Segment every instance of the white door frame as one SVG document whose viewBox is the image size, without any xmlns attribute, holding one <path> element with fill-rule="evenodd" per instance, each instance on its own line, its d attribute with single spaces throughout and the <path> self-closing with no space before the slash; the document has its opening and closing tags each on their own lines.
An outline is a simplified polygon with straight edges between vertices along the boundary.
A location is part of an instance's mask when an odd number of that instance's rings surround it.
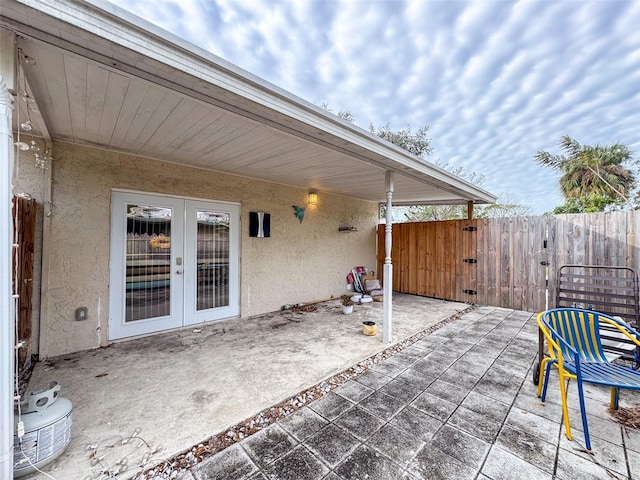
<svg viewBox="0 0 640 480">
<path fill-rule="evenodd" d="M 111 209 L 111 234 L 109 312 L 109 340 L 118 339 L 162 331 L 202 322 L 219 320 L 239 315 L 240 307 L 239 282 L 240 205 L 236 204 L 149 193 L 113 190 Z M 170 292 L 171 313 L 165 316 L 125 322 L 126 294 L 126 254 L 127 208 L 128 204 L 158 206 L 172 209 L 171 227 Z M 199 209 L 226 213 L 230 214 L 229 244 L 228 305 L 198 311 L 196 306 L 197 274 L 196 244 L 197 238 L 197 220 L 194 213 Z"/>
</svg>

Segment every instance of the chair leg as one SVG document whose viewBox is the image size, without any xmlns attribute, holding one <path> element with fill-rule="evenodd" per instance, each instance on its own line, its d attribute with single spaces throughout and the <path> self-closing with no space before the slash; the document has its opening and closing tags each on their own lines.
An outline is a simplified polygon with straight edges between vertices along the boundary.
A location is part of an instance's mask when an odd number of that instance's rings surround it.
<svg viewBox="0 0 640 480">
<path fill-rule="evenodd" d="M 541 364 L 541 376 L 543 371 L 545 372 L 544 375 L 544 381 L 540 381 L 538 387 L 538 395 L 543 403 L 546 399 L 546 394 L 550 375 L 551 365 L 557 365 L 556 361 L 549 358 L 545 358 L 542 362 L 546 362 L 546 369 L 544 371 L 543 369 Z"/>
<path fill-rule="evenodd" d="M 567 404 L 566 386 L 565 382 L 566 382 L 563 369 L 559 368 L 560 386 L 563 416 L 564 419 L 566 435 L 568 440 L 572 440 L 572 438 L 570 426 L 570 422 Z"/>
<path fill-rule="evenodd" d="M 619 406 L 619 388 L 613 387 L 611 387 L 611 391 L 610 408 L 614 410 L 618 410 Z"/>
<path fill-rule="evenodd" d="M 545 367 L 548 362 L 551 358 L 546 357 L 540 362 L 539 369 L 539 378 L 537 386 L 537 397 L 541 397 L 542 393 L 543 383 L 545 376 L 546 378 L 545 371 Z"/>
<path fill-rule="evenodd" d="M 590 438 L 588 428 L 586 412 L 585 402 L 583 389 L 581 379 L 577 378 L 577 384 L 580 404 L 580 408 L 584 433 L 586 449 L 591 450 Z"/>
</svg>

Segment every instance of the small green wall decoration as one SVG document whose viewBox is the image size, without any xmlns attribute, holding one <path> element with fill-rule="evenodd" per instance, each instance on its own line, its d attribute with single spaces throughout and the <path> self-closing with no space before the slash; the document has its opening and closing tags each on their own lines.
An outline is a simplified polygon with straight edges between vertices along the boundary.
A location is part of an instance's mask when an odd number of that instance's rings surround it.
<svg viewBox="0 0 640 480">
<path fill-rule="evenodd" d="M 300 207 L 295 205 L 291 205 L 294 210 L 294 214 L 301 224 L 303 220 L 305 212 L 305 208 Z"/>
</svg>

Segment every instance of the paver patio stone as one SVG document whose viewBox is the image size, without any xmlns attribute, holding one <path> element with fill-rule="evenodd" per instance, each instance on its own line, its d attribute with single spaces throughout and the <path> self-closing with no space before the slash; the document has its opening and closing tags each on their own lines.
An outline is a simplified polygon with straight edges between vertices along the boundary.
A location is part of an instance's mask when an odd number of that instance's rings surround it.
<svg viewBox="0 0 640 480">
<path fill-rule="evenodd" d="M 509 344 L 510 339 L 502 335 L 499 335 L 495 332 L 491 332 L 481 339 L 471 348 L 467 351 L 480 353 L 496 358 L 501 355 Z"/>
<path fill-rule="evenodd" d="M 469 373 L 456 370 L 452 366 L 449 368 L 438 377 L 439 379 L 449 383 L 455 384 L 470 390 L 475 386 L 482 376 L 483 375 L 473 375 Z"/>
<path fill-rule="evenodd" d="M 422 389 L 426 389 L 430 384 L 438 378 L 438 373 L 425 374 L 416 369 L 414 365 L 406 370 L 396 377 L 396 379 L 410 383 L 415 386 Z"/>
<path fill-rule="evenodd" d="M 631 478 L 640 478 L 640 454 L 635 451 L 627 449 L 626 451 L 627 455 L 627 459 L 629 467 Z"/>
<path fill-rule="evenodd" d="M 457 405 L 446 400 L 441 399 L 427 392 L 424 392 L 411 403 L 411 406 L 443 421 L 447 420 L 457 407 Z"/>
<path fill-rule="evenodd" d="M 280 425 L 276 423 L 249 437 L 242 442 L 242 445 L 254 462 L 259 466 L 263 467 L 271 463 L 295 446 L 296 442 Z"/>
<path fill-rule="evenodd" d="M 313 435 L 304 442 L 304 445 L 328 465 L 333 468 L 360 445 L 360 441 L 355 437 L 345 430 L 335 425 L 331 424 Z"/>
<path fill-rule="evenodd" d="M 397 353 L 396 356 L 408 362 L 413 363 L 425 357 L 426 355 L 431 349 L 425 346 L 426 347 L 418 346 L 416 343 L 408 347 Z"/>
<path fill-rule="evenodd" d="M 477 475 L 477 470 L 449 455 L 428 443 L 425 446 L 410 463 L 406 469 L 417 478 L 428 480 L 434 479 L 443 480 L 450 480 L 473 479 Z"/>
<path fill-rule="evenodd" d="M 422 391 L 422 389 L 416 386 L 401 380 L 394 379 L 379 390 L 379 392 L 386 394 L 398 399 L 407 404 L 414 400 Z"/>
<path fill-rule="evenodd" d="M 314 411 L 307 407 L 305 407 L 280 421 L 279 424 L 300 442 L 301 442 L 321 429 L 328 425 L 329 421 Z"/>
<path fill-rule="evenodd" d="M 431 352 L 441 345 L 445 343 L 449 340 L 448 337 L 444 337 L 438 336 L 434 333 L 418 341 L 411 346 L 414 348 L 423 350 L 427 352 Z"/>
<path fill-rule="evenodd" d="M 373 435 L 366 443 L 371 447 L 397 462 L 404 467 L 410 462 L 423 447 L 425 442 L 415 437 L 408 435 L 403 431 L 391 425 L 387 424 Z"/>
<path fill-rule="evenodd" d="M 495 361 L 495 357 L 490 357 L 486 355 L 482 352 L 473 351 L 473 346 L 472 349 L 468 350 L 464 355 L 460 357 L 459 361 L 468 362 L 475 365 L 490 367 L 493 362 Z"/>
<path fill-rule="evenodd" d="M 515 398 L 519 390 L 520 385 L 511 377 L 506 377 L 501 373 L 496 370 L 489 369 L 474 388 L 475 392 L 488 396 L 504 403 L 511 403 Z"/>
<path fill-rule="evenodd" d="M 388 423 L 403 431 L 408 435 L 412 435 L 424 441 L 429 441 L 442 426 L 443 422 L 411 406 L 407 406 Z"/>
<path fill-rule="evenodd" d="M 439 398 L 441 398 L 450 402 L 458 404 L 465 398 L 471 389 L 452 383 L 447 382 L 439 378 L 430 385 L 425 391 Z"/>
<path fill-rule="evenodd" d="M 471 390 L 460 405 L 473 411 L 484 415 L 496 422 L 502 423 L 508 414 L 511 406 Z"/>
<path fill-rule="evenodd" d="M 506 336 L 500 328 L 493 328 L 495 329 L 488 333 L 476 343 L 479 345 L 484 345 L 484 342 L 490 342 L 490 346 L 499 346 L 503 349 L 509 346 L 512 342 L 512 338 Z"/>
<path fill-rule="evenodd" d="M 534 357 L 530 355 L 524 356 L 518 353 L 513 351 L 506 350 L 498 357 L 497 361 L 503 363 L 512 365 L 518 367 L 518 372 L 526 373 L 529 369 L 534 359 Z"/>
<path fill-rule="evenodd" d="M 355 380 L 360 383 L 373 389 L 376 390 L 389 383 L 392 379 L 392 377 L 370 370 L 368 372 L 361 376 Z"/>
<path fill-rule="evenodd" d="M 403 471 L 399 465 L 375 450 L 365 445 L 362 445 L 347 457 L 345 461 L 336 468 L 336 472 L 343 480 L 358 480 L 362 479 L 373 480 L 386 480 L 398 478 L 402 475 Z"/>
<path fill-rule="evenodd" d="M 493 480 L 529 480 L 533 479 L 540 480 L 552 480 L 552 474 L 543 471 L 531 464 L 499 447 L 493 446 L 482 469 L 482 473 Z M 574 480 L 580 477 L 573 477 Z"/>
<path fill-rule="evenodd" d="M 323 397 L 309 404 L 309 408 L 310 408 L 323 417 L 331 421 L 343 413 L 347 409 L 351 408 L 354 404 L 345 398 L 333 392 L 330 392 Z"/>
<path fill-rule="evenodd" d="M 627 462 L 624 449 L 622 445 L 618 445 L 601 439 L 596 437 L 591 437 L 592 447 L 592 452 L 590 453 L 577 446 L 575 441 L 569 441 L 565 435 L 560 435 L 560 455 L 564 449 L 589 461 L 593 461 L 606 468 L 625 476 L 628 476 Z"/>
<path fill-rule="evenodd" d="M 602 418 L 590 415 L 589 409 L 587 410 L 588 420 L 588 426 L 591 439 L 598 438 L 620 446 L 623 446 L 622 437 L 622 426 L 614 421 L 610 418 Z M 579 411 L 569 407 L 569 413 L 572 436 L 579 442 L 584 443 L 584 439 L 583 428 L 581 418 Z"/>
<path fill-rule="evenodd" d="M 349 410 L 337 418 L 334 423 L 340 426 L 360 440 L 366 440 L 385 423 L 382 419 L 369 413 L 363 409 L 356 407 Z"/>
<path fill-rule="evenodd" d="M 523 431 L 517 430 L 507 424 L 501 431 L 498 436 L 495 444 L 512 454 L 541 469 L 552 474 L 554 469 L 557 446 L 528 433 Z"/>
<path fill-rule="evenodd" d="M 465 354 L 453 364 L 449 368 L 449 370 L 452 370 L 465 373 L 473 376 L 479 379 L 489 370 L 491 364 L 486 364 L 486 362 L 482 364 L 475 363 L 471 357 L 465 358 Z"/>
<path fill-rule="evenodd" d="M 366 410 L 370 413 L 386 421 L 390 420 L 397 413 L 408 404 L 408 403 L 379 391 L 377 391 L 360 402 L 359 402 L 358 406 Z"/>
<path fill-rule="evenodd" d="M 330 470 L 324 465 L 302 445 L 299 445 L 270 465 L 266 470 L 267 477 L 271 480 L 321 480 Z"/>
<path fill-rule="evenodd" d="M 222 451 L 198 465 L 195 469 L 195 475 L 198 480 L 233 480 L 240 479 L 257 472 L 258 468 L 239 444 L 235 444 Z"/>
<path fill-rule="evenodd" d="M 579 478 L 581 480 L 599 480 L 613 478 L 617 477 L 608 474 L 606 468 L 597 464 L 593 461 L 582 457 L 567 450 L 560 449 L 558 457 L 556 472 L 556 479 L 561 480 L 574 480 Z M 628 478 L 625 474 L 622 478 Z"/>
<path fill-rule="evenodd" d="M 339 476 L 332 472 L 331 472 L 322 480 L 341 480 Z"/>
<path fill-rule="evenodd" d="M 632 451 L 640 455 L 640 430 L 625 426 L 622 430 L 623 439 L 627 451 Z"/>
<path fill-rule="evenodd" d="M 431 441 L 432 445 L 450 456 L 474 468 L 479 469 L 489 450 L 490 444 L 459 429 L 446 424 L 436 434 Z"/>
<path fill-rule="evenodd" d="M 395 377 L 404 371 L 409 366 L 402 362 L 391 357 L 377 364 L 371 369 L 376 372 L 381 373 L 390 377 Z"/>
<path fill-rule="evenodd" d="M 375 390 L 365 385 L 354 380 L 350 380 L 334 390 L 335 393 L 351 401 L 352 402 L 356 403 L 362 400 L 373 393 Z"/>
<path fill-rule="evenodd" d="M 495 440 L 502 426 L 502 421 L 497 421 L 483 414 L 470 410 L 463 406 L 459 406 L 449 419 L 447 424 L 453 426 L 486 442 L 491 443 Z"/>
<path fill-rule="evenodd" d="M 516 409 L 512 409 L 506 419 L 506 424 L 520 431 L 527 433 L 557 446 L 561 425 L 559 422 L 553 421 L 525 410 Z M 564 436 L 564 427 L 562 427 L 563 431 L 562 433 Z"/>
<path fill-rule="evenodd" d="M 417 373 L 420 375 L 424 375 L 427 381 L 431 379 L 435 380 L 443 372 L 449 367 L 449 363 L 443 364 L 438 361 L 438 358 L 431 356 L 435 354 L 432 353 L 423 359 L 416 362 L 404 373 L 413 372 Z"/>
<path fill-rule="evenodd" d="M 257 472 L 257 473 L 248 478 L 247 480 L 269 480 L 268 477 L 261 472 Z"/>
<path fill-rule="evenodd" d="M 520 387 L 522 383 L 522 379 L 526 377 L 529 371 L 531 366 L 530 362 L 524 365 L 507 361 L 498 357 L 491 367 L 490 371 L 494 371 L 504 375 L 506 379 Z"/>
</svg>

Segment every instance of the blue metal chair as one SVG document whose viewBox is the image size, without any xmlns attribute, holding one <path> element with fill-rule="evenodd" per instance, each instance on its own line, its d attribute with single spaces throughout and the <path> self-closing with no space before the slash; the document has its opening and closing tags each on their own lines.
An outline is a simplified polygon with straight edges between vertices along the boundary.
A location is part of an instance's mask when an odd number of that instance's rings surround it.
<svg viewBox="0 0 640 480">
<path fill-rule="evenodd" d="M 618 409 L 620 389 L 640 390 L 640 372 L 609 361 L 603 351 L 600 335 L 600 326 L 605 325 L 613 326 L 640 347 L 640 334 L 625 322 L 598 312 L 571 308 L 557 308 L 540 313 L 537 318 L 537 323 L 547 342 L 549 356 L 542 359 L 538 387 L 538 396 L 545 401 L 551 366 L 555 366 L 559 373 L 563 414 L 567 439 L 572 440 L 567 404 L 565 379 L 576 379 L 578 391 L 586 448 L 591 450 L 586 413 L 583 386 L 583 382 L 611 387 L 611 409 Z"/>
</svg>

